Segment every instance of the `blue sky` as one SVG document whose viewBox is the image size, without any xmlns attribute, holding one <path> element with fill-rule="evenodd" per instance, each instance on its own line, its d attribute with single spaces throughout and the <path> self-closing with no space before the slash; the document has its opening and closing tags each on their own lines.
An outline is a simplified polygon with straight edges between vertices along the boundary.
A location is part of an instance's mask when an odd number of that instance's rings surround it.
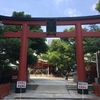
<svg viewBox="0 0 100 100">
<path fill-rule="evenodd" d="M 96 4 L 98 0 L 1 0 L 0 3 L 0 15 L 7 15 L 11 16 L 13 11 L 23 11 L 26 13 L 24 14 L 29 14 L 33 17 L 67 17 L 71 16 L 69 17 L 76 16 L 81 16 L 94 15 L 99 13 L 93 8 L 95 8 L 95 4 Z"/>
<path fill-rule="evenodd" d="M 33 17 L 71 17 L 84 16 L 95 15 L 99 13 L 95 10 L 95 4 L 99 1 L 97 0 L 1 0 L 0 3 L 0 15 L 2 15 L 11 16 L 13 11 L 17 11 L 19 12 L 24 11 L 25 14 L 29 14 Z M 65 28 L 66 27 L 61 28 L 63 27 L 57 27 L 58 32 L 59 30 L 63 31 Z M 45 32 L 46 28 L 46 27 L 42 27 L 42 28 Z"/>
</svg>

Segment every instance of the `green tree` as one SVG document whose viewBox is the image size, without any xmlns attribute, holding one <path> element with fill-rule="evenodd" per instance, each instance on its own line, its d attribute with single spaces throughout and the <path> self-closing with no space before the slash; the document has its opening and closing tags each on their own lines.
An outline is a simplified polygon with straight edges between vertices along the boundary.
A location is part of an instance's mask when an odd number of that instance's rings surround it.
<svg viewBox="0 0 100 100">
<path fill-rule="evenodd" d="M 94 53 L 98 51 L 99 49 L 100 51 L 100 38 L 98 37 L 93 37 L 91 38 L 83 38 L 84 50 L 84 54 L 89 53 Z M 100 27 L 98 25 L 94 24 L 93 24 L 89 26 L 88 31 L 91 32 L 96 32 L 100 31 Z"/>
<path fill-rule="evenodd" d="M 74 50 L 72 46 L 73 45 L 71 45 L 67 42 L 65 42 L 60 39 L 56 40 L 53 40 L 50 46 L 49 55 L 49 62 L 57 67 L 58 67 L 59 70 L 62 75 L 61 71 L 62 73 L 62 70 L 65 70 L 70 71 L 70 66 L 74 64 L 75 62 L 75 55 Z"/>
<path fill-rule="evenodd" d="M 4 32 L 15 32 L 21 30 L 21 26 L 19 25 L 5 25 L 3 29 L 0 25 L 0 34 L 1 32 L 0 37 L 0 66 L 4 66 L 5 64 L 5 62 L 8 58 L 9 60 L 9 64 L 10 62 L 15 64 L 17 60 L 18 61 L 19 60 L 20 44 L 20 39 L 16 38 L 4 38 L 3 35 Z M 41 38 L 35 39 L 35 38 L 33 39 L 29 39 L 28 44 L 28 53 L 27 60 L 27 64 L 32 65 L 34 65 L 37 61 L 37 57 L 33 55 L 34 53 L 41 54 L 39 53 L 44 53 L 46 52 L 48 47 L 45 42 L 47 40 L 45 39 L 39 39 Z M 25 14 L 23 13 L 25 12 L 18 12 L 14 11 L 12 15 L 12 17 L 27 18 L 31 18 L 31 15 Z M 30 26 L 29 29 L 30 30 L 34 32 L 35 31 L 40 32 L 44 31 L 41 28 L 41 26 Z"/>
<path fill-rule="evenodd" d="M 95 9 L 99 12 L 100 12 L 100 0 L 98 0 L 98 4 L 97 2 Z"/>
</svg>

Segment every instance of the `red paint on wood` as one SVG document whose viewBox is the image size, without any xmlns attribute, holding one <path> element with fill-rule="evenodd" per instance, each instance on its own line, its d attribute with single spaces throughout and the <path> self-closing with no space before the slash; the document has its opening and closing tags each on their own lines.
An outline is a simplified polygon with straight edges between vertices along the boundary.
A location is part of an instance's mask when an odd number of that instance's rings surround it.
<svg viewBox="0 0 100 100">
<path fill-rule="evenodd" d="M 0 99 L 2 99 L 3 100 L 4 96 L 11 94 L 10 93 L 10 83 L 5 83 L 7 84 L 0 84 Z"/>
<path fill-rule="evenodd" d="M 82 37 L 100 37 L 100 32 L 87 32 L 84 30 L 82 30 Z"/>
<path fill-rule="evenodd" d="M 46 27 L 46 21 L 23 21 L 11 20 L 2 20 L 2 23 L 8 25 L 22 25 L 26 23 L 27 23 L 27 25 L 42 26 L 44 26 L 45 25 Z"/>
<path fill-rule="evenodd" d="M 21 38 L 21 33 L 23 32 L 19 31 L 17 32 L 6 32 L 4 33 L 4 37 L 11 38 L 16 38 L 14 37 L 18 38 Z"/>
<path fill-rule="evenodd" d="M 45 38 L 47 36 L 46 33 L 47 32 L 34 32 L 28 31 L 27 36 L 29 38 Z"/>
<path fill-rule="evenodd" d="M 86 75 L 85 70 L 84 57 L 83 45 L 82 40 L 82 30 L 81 25 L 82 24 L 78 23 L 76 25 L 76 36 L 77 34 L 76 41 L 76 51 L 77 65 L 77 76 L 78 74 L 77 78 L 78 76 L 78 81 L 86 81 Z"/>
<path fill-rule="evenodd" d="M 19 68 L 18 73 L 18 80 L 21 80 L 26 81 L 26 70 L 27 56 L 27 52 L 28 42 L 27 33 L 28 29 L 28 25 L 27 24 L 23 24 L 22 31 L 21 43 L 20 54 Z"/>
<path fill-rule="evenodd" d="M 59 37 L 64 37 L 62 38 L 70 37 L 68 38 L 75 37 L 76 37 L 75 31 L 71 31 L 73 32 L 57 32 L 56 36 Z"/>
</svg>

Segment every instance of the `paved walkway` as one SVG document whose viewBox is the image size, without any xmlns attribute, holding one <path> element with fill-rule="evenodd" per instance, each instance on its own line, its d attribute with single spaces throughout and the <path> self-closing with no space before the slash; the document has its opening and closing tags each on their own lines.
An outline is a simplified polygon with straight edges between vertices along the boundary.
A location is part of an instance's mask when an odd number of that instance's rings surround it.
<svg viewBox="0 0 100 100">
<path fill-rule="evenodd" d="M 36 90 L 29 89 L 25 92 L 27 93 L 14 93 L 14 90 L 11 90 L 11 94 L 5 97 L 4 100 L 14 100 L 12 99 L 17 100 L 21 99 L 24 100 L 73 100 L 74 98 L 78 98 L 75 100 L 79 99 L 77 100 L 81 99 L 79 100 L 84 100 L 84 98 L 88 98 L 89 100 L 93 98 L 97 98 L 100 99 L 99 96 L 98 98 L 95 94 L 94 95 L 92 91 L 89 91 L 89 94 L 86 94 L 82 95 L 77 93 L 77 90 L 74 89 L 70 90 L 66 88 L 68 87 L 65 87 L 70 85 L 72 86 L 77 84 L 75 83 L 74 83 L 72 79 L 70 79 L 67 81 L 63 78 L 47 77 L 37 77 L 31 76 L 30 84 L 29 82 L 27 85 L 38 85 L 38 88 L 37 86 Z M 17 99 L 14 99 L 15 98 Z"/>
</svg>

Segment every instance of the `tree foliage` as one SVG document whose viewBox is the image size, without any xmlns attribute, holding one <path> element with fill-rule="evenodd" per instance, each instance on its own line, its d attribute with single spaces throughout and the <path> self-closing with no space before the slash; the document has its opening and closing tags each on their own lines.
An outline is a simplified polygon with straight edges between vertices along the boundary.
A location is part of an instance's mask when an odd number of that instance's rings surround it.
<svg viewBox="0 0 100 100">
<path fill-rule="evenodd" d="M 72 46 L 73 45 L 71 45 L 67 42 L 65 42 L 60 39 L 56 40 L 53 40 L 50 46 L 49 55 L 49 62 L 54 65 L 57 66 L 61 71 L 61 69 L 66 70 L 70 70 L 70 66 L 74 64 L 75 62 L 75 55 L 74 50 Z"/>
<path fill-rule="evenodd" d="M 20 41 L 21 43 L 20 39 L 16 38 L 4 38 L 3 34 L 5 33 L 3 32 L 16 32 L 23 29 L 20 28 L 23 28 L 19 25 L 4 25 L 4 27 L 3 29 L 0 25 L 0 67 L 5 65 L 5 62 L 8 58 L 9 60 L 9 64 L 10 62 L 16 64 L 16 61 L 19 61 L 20 51 Z M 29 39 L 28 43 L 27 64 L 32 65 L 34 65 L 37 61 L 37 57 L 32 54 L 34 53 L 38 54 L 42 53 L 45 53 L 47 51 L 48 47 L 46 43 L 45 44 L 46 39 L 42 38 L 34 38 L 32 39 L 33 38 Z M 25 14 L 23 13 L 25 12 L 18 12 L 14 11 L 12 15 L 12 17 L 27 18 L 31 18 L 31 15 Z M 43 30 L 42 31 L 41 26 L 29 26 L 29 30 L 33 31 L 34 32 L 42 32 Z"/>
<path fill-rule="evenodd" d="M 97 2 L 95 9 L 99 12 L 100 12 L 100 0 L 98 0 L 98 4 Z"/>
<path fill-rule="evenodd" d="M 85 37 L 87 38 L 83 38 L 84 50 L 84 54 L 89 53 L 94 53 L 98 51 L 99 49 L 100 51 L 100 38 L 99 37 L 95 37 L 89 38 Z M 87 30 L 91 32 L 96 32 L 100 31 L 100 27 L 98 25 L 94 24 L 92 24 L 92 26 L 91 24 Z"/>
</svg>

